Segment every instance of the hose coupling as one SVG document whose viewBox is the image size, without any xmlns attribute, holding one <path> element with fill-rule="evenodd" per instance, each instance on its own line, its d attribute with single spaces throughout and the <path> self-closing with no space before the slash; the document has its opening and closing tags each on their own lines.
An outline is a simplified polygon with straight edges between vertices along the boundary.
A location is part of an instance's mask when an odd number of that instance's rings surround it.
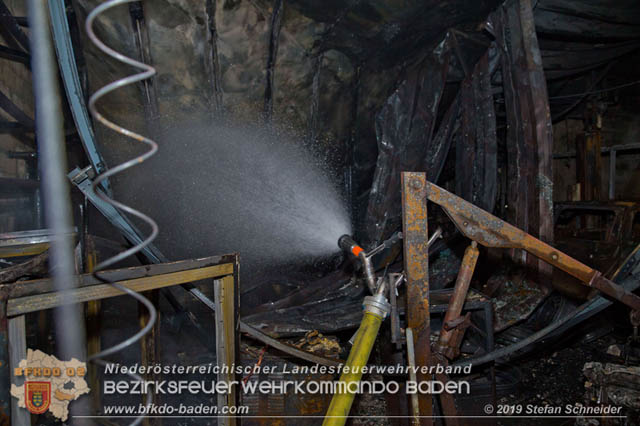
<svg viewBox="0 0 640 426">
<path fill-rule="evenodd" d="M 385 296 L 381 294 L 377 294 L 365 297 L 363 302 L 364 312 L 367 313 L 367 312 L 377 316 L 384 320 L 389 313 L 391 308 L 391 306 L 388 302 Z"/>
</svg>

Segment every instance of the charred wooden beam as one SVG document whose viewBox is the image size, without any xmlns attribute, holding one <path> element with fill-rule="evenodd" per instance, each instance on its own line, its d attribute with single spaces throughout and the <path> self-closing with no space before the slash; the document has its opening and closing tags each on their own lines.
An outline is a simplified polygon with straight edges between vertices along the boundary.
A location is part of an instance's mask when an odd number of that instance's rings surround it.
<svg viewBox="0 0 640 426">
<path fill-rule="evenodd" d="M 35 126 L 34 120 L 31 118 L 14 103 L 2 92 L 0 90 L 0 108 L 24 126 L 33 129 Z"/>
<path fill-rule="evenodd" d="M 465 199 L 489 211 L 493 211 L 497 192 L 497 142 L 495 114 L 488 55 L 488 49 L 475 66 L 472 74 L 463 81 L 460 91 L 462 110 L 461 129 L 456 140 L 456 193 Z"/>
<path fill-rule="evenodd" d="M 544 10 L 561 14 L 612 23 L 621 24 L 630 24 L 634 25 L 640 22 L 640 10 L 626 6 L 634 3 L 633 1 L 611 2 L 608 0 L 597 0 L 581 1 L 577 3 L 573 0 L 539 0 L 536 4 L 536 12 Z"/>
<path fill-rule="evenodd" d="M 46 274 L 47 270 L 47 264 L 49 256 L 48 250 L 22 263 L 11 266 L 0 270 L 0 283 L 8 283 L 13 282 L 20 278 L 25 276 L 40 275 Z"/>
<path fill-rule="evenodd" d="M 209 83 L 209 87 L 211 91 L 210 96 L 210 108 L 212 113 L 216 115 L 221 113 L 223 104 L 221 76 L 218 51 L 218 36 L 215 18 L 216 18 L 216 9 L 217 0 L 206 0 L 205 7 L 205 11 L 207 35 L 207 44 L 208 48 L 205 53 L 207 71 Z"/>
<path fill-rule="evenodd" d="M 21 50 L 25 52 L 30 52 L 30 44 L 28 38 L 9 9 L 7 7 L 3 0 L 0 0 L 0 33 L 9 46 L 17 50 Z"/>
<path fill-rule="evenodd" d="M 282 27 L 283 4 L 283 0 L 274 0 L 273 10 L 271 19 L 269 49 L 266 67 L 266 83 L 264 95 L 264 105 L 263 112 L 265 121 L 270 123 L 273 113 L 273 100 L 274 84 L 275 66 L 277 58 L 280 32 Z"/>
<path fill-rule="evenodd" d="M 34 133 L 34 127 L 27 127 L 21 123 L 17 122 L 8 121 L 4 121 L 0 120 L 0 133 Z"/>
<path fill-rule="evenodd" d="M 612 40 L 623 40 L 636 39 L 640 37 L 640 28 L 636 24 L 637 20 L 633 25 L 602 21 L 586 15 L 580 16 L 574 12 L 577 7 L 573 6 L 572 11 L 568 13 L 551 10 L 539 7 L 536 10 L 535 29 L 541 34 L 559 38 L 590 41 L 599 41 L 604 42 Z"/>
<path fill-rule="evenodd" d="M 0 57 L 6 59 L 24 64 L 30 69 L 30 55 L 20 50 L 13 49 L 9 47 L 3 46 L 0 45 Z"/>
<path fill-rule="evenodd" d="M 552 132 L 546 84 L 534 23 L 530 0 L 515 0 L 505 4 L 498 12 L 496 22 L 496 38 L 503 47 L 502 73 L 507 117 L 507 145 L 509 186 L 508 191 L 508 218 L 509 222 L 548 243 L 553 242 L 552 155 Z M 550 276 L 551 270 L 546 264 L 519 251 L 519 259 L 527 261 L 534 271 Z"/>
</svg>

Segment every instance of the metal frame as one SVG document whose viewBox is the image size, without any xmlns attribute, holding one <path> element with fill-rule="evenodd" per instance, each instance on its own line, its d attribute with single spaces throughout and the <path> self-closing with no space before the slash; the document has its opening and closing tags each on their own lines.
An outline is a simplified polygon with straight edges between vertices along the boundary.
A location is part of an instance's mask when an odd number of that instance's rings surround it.
<svg viewBox="0 0 640 426">
<path fill-rule="evenodd" d="M 106 279 L 120 284 L 137 291 L 149 291 L 196 281 L 213 279 L 216 310 L 216 334 L 217 362 L 231 364 L 235 363 L 238 352 L 238 318 L 239 308 L 238 273 L 238 256 L 234 254 L 121 269 L 104 271 L 100 274 Z M 123 295 L 120 291 L 97 279 L 91 274 L 76 275 L 77 288 L 64 294 L 54 292 L 52 279 L 43 279 L 0 285 L 0 296 L 6 300 L 6 312 L 8 333 L 9 363 L 9 370 L 26 357 L 25 314 L 68 304 L 93 301 Z M 22 426 L 30 424 L 30 415 L 25 409 L 18 409 L 17 400 L 12 398 L 11 405 L 11 425 Z M 235 405 L 237 400 L 237 388 L 235 392 L 218 396 L 218 405 Z M 149 356 L 147 348 L 154 346 L 155 335 L 151 332 L 142 342 L 142 350 Z M 233 374 L 219 375 L 218 380 L 233 381 Z M 223 424 L 231 426 L 236 424 L 235 418 L 224 418 Z M 10 383 L 21 385 L 13 375 Z M 152 363 L 156 360 L 148 359 Z"/>
<path fill-rule="evenodd" d="M 640 297 L 634 294 L 604 277 L 602 273 L 582 263 L 568 255 L 508 223 L 430 182 L 426 182 L 424 196 L 429 200 L 441 206 L 460 231 L 467 237 L 487 247 L 522 249 L 543 261 L 566 272 L 579 280 L 586 286 L 595 288 L 632 308 L 635 311 L 640 311 Z"/>
<path fill-rule="evenodd" d="M 66 175 L 70 180 L 89 200 L 105 217 L 111 223 L 125 236 L 129 242 L 135 245 L 142 243 L 143 239 L 140 237 L 141 233 L 133 224 L 112 205 L 104 201 L 97 195 L 93 189 L 92 184 L 93 183 L 88 174 L 92 166 L 82 169 L 76 168 Z M 149 244 L 141 251 L 147 258 L 154 263 L 167 262 L 168 260 L 153 244 Z"/>
<path fill-rule="evenodd" d="M 65 8 L 64 0 L 51 0 L 48 2 L 51 21 L 52 34 L 62 78 L 72 114 L 82 143 L 88 158 L 95 171 L 99 174 L 106 171 L 106 166 L 103 158 L 97 148 L 91 122 L 89 118 L 82 87 L 80 81 Z M 108 195 L 111 195 L 111 186 L 106 178 L 102 185 Z"/>
<path fill-rule="evenodd" d="M 427 200 L 439 204 L 462 234 L 473 241 L 467 251 L 443 323 L 443 332 L 453 330 L 460 338 L 469 318 L 460 316 L 468 296 L 468 286 L 477 256 L 476 243 L 489 247 L 522 249 L 550 265 L 559 268 L 582 281 L 585 285 L 595 288 L 632 308 L 632 323 L 638 319 L 640 308 L 640 297 L 604 277 L 601 272 L 587 266 L 577 260 L 480 208 L 449 192 L 427 181 L 425 173 L 402 172 L 402 199 L 405 271 L 407 278 L 407 324 L 415 333 L 413 341 L 416 351 L 415 362 L 418 366 L 431 364 L 432 358 L 446 364 L 458 354 L 441 339 L 431 354 L 429 310 L 433 300 L 428 291 L 428 242 Z M 456 413 L 455 401 L 442 395 L 441 402 L 444 413 L 449 416 Z M 420 416 L 431 416 L 431 401 L 418 401 Z M 420 418 L 422 425 L 430 420 Z M 457 424 L 457 419 L 452 419 L 451 424 Z M 419 376 L 416 380 L 428 380 Z M 457 346 L 460 339 L 454 339 Z"/>
<path fill-rule="evenodd" d="M 40 230 L 23 231 L 0 234 L 0 257 L 19 257 L 37 255 L 48 249 L 53 236 L 49 229 L 38 229 Z M 74 227 L 70 233 L 73 238 L 77 232 L 77 228 Z"/>
</svg>

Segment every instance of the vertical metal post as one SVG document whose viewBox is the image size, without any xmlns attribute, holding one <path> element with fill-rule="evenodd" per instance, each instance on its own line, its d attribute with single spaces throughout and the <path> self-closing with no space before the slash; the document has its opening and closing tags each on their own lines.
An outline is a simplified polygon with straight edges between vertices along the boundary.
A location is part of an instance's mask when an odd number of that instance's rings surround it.
<svg viewBox="0 0 640 426">
<path fill-rule="evenodd" d="M 609 179 L 608 194 L 610 200 L 615 200 L 615 188 L 616 166 L 616 156 L 617 152 L 613 147 L 610 151 L 609 168 Z"/>
<path fill-rule="evenodd" d="M 66 155 L 64 143 L 63 120 L 57 75 L 57 70 L 46 11 L 47 3 L 39 0 L 29 0 L 29 21 L 31 32 L 31 47 L 32 53 L 33 83 L 36 101 L 36 127 L 38 138 L 38 146 L 42 172 L 42 185 L 45 208 L 46 225 L 53 231 L 51 247 L 50 266 L 56 291 L 60 292 L 75 287 L 73 249 L 71 238 L 72 220 L 68 182 L 66 178 Z M 58 347 L 63 358 L 79 357 L 85 350 L 80 326 L 83 322 L 77 307 L 70 305 L 56 309 L 56 322 L 58 341 Z"/>
<path fill-rule="evenodd" d="M 63 292 L 76 288 L 76 282 L 73 249 L 73 242 L 71 237 L 72 219 L 69 184 L 66 178 L 67 166 L 63 124 L 64 120 L 58 82 L 57 65 L 54 52 L 47 10 L 48 2 L 40 0 L 28 0 L 29 22 L 32 59 L 32 70 L 36 117 L 36 131 L 41 171 L 41 186 L 45 210 L 46 225 L 52 232 L 49 267 L 56 292 Z M 86 347 L 83 315 L 79 305 L 66 305 L 55 309 L 56 347 L 58 356 L 62 359 L 86 359 Z M 71 415 L 88 410 L 88 400 L 83 400 L 72 406 Z M 78 420 L 76 424 L 86 424 L 84 420 Z"/>
<path fill-rule="evenodd" d="M 227 276 L 214 282 L 215 309 L 216 327 L 216 359 L 218 367 L 230 366 L 235 362 L 236 352 L 236 341 L 235 337 L 236 329 L 236 315 L 235 302 L 236 292 L 234 276 Z M 217 401 L 220 414 L 224 406 L 232 406 L 236 405 L 236 389 L 232 389 L 228 394 L 219 393 Z M 224 426 L 236 426 L 236 419 L 232 417 L 222 417 L 218 419 L 218 424 Z M 218 381 L 229 383 L 234 381 L 234 373 L 218 373 Z"/>
<path fill-rule="evenodd" d="M 26 359 L 26 339 L 25 316 L 23 315 L 8 319 L 9 362 L 11 379 L 11 383 L 17 386 L 22 386 L 24 383 L 24 376 L 17 377 L 13 373 L 13 369 L 18 366 L 21 360 Z M 11 426 L 21 426 L 30 425 L 30 414 L 26 408 L 19 408 L 17 398 L 12 398 L 11 405 Z"/>
<path fill-rule="evenodd" d="M 408 327 L 405 332 L 406 333 L 407 351 L 407 364 L 411 369 L 409 373 L 409 380 L 416 382 L 417 380 L 416 373 L 414 369 L 416 365 L 415 360 L 415 352 L 413 344 L 414 340 L 412 329 Z M 411 399 L 411 413 L 412 417 L 411 422 L 412 426 L 416 426 L 420 424 L 419 415 L 420 417 L 419 408 L 418 393 L 412 393 L 410 397 Z"/>
<path fill-rule="evenodd" d="M 403 172 L 401 176 L 402 180 L 402 199 L 404 262 L 407 285 L 407 309 L 408 325 L 413 331 L 414 335 L 415 361 L 417 366 L 427 366 L 431 365 L 428 268 L 428 229 L 426 195 L 426 173 Z M 432 425 L 432 396 L 420 394 L 418 398 L 421 425 Z M 417 381 L 427 381 L 431 380 L 430 376 L 420 371 L 417 374 Z"/>
</svg>

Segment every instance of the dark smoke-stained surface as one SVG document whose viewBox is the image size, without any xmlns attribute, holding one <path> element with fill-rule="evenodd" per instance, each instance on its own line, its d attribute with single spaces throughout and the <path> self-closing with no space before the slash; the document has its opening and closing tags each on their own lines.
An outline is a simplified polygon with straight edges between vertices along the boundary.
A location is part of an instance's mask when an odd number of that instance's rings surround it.
<svg viewBox="0 0 640 426">
<path fill-rule="evenodd" d="M 388 237 L 401 226 L 401 197 L 400 172 L 405 171 L 415 171 L 422 165 L 433 141 L 432 137 L 447 74 L 450 53 L 444 41 L 433 54 L 429 55 L 415 68 L 409 71 L 406 78 L 387 101 L 376 117 L 376 131 L 378 142 L 378 160 L 369 199 L 366 220 L 367 241 L 378 244 Z"/>
<path fill-rule="evenodd" d="M 253 257 L 299 264 L 300 258 L 317 265 L 319 252 L 312 243 L 298 246 L 283 235 L 289 228 L 259 222 L 287 215 L 281 210 L 264 207 L 248 209 L 247 204 L 269 194 L 291 201 L 300 196 L 283 182 L 296 173 L 282 166 L 281 178 L 267 192 L 246 180 L 228 164 L 217 164 L 232 148 L 203 142 L 191 127 L 195 117 L 206 117 L 204 126 L 220 127 L 221 122 L 261 122 L 265 117 L 286 128 L 294 143 L 323 154 L 322 169 L 330 168 L 331 181 L 349 213 L 351 224 L 344 226 L 362 240 L 372 242 L 388 236 L 399 224 L 399 170 L 425 170 L 433 181 L 442 175 L 451 180 L 451 164 L 446 173 L 445 164 L 451 147 L 468 149 L 471 142 L 487 166 L 494 163 L 491 120 L 473 121 L 474 113 L 465 101 L 471 99 L 475 107 L 485 110 L 493 98 L 502 98 L 503 70 L 494 71 L 500 55 L 496 54 L 494 29 L 486 17 L 500 5 L 500 1 L 415 1 L 393 2 L 386 0 L 336 2 L 240 0 L 146 0 L 142 4 L 151 62 L 159 71 L 153 82 L 157 97 L 158 121 L 149 121 L 144 112 L 151 110 L 140 86 L 117 91 L 100 105 L 110 118 L 135 130 L 161 134 L 160 156 L 165 166 L 115 178 L 116 198 L 131 200 L 162 223 L 160 245 L 170 258 L 215 254 L 239 246 L 242 259 Z M 621 2 L 548 0 L 520 2 L 532 6 L 549 92 L 559 97 L 550 103 L 551 116 L 575 102 L 560 95 L 583 90 L 587 72 L 638 48 L 638 2 L 627 0 Z M 97 32 L 115 49 L 139 58 L 131 15 L 125 6 L 99 17 Z M 83 38 L 83 47 L 91 91 L 130 72 L 128 68 L 105 58 Z M 253 274 L 266 284 L 256 299 L 275 300 L 314 282 L 319 277 L 302 274 L 295 280 Z M 98 125 L 96 134 L 109 166 L 130 155 L 131 147 Z M 495 193 L 493 174 L 480 173 L 477 166 L 471 196 L 490 205 Z M 326 197 L 305 185 L 307 215 L 316 215 Z M 489 47 L 490 79 L 470 80 L 477 63 Z M 268 151 L 253 157 L 252 173 L 260 180 L 261 155 L 279 155 L 278 141 L 272 141 Z M 72 4 L 81 23 L 98 0 L 73 0 Z M 280 244 L 281 251 L 265 243 L 237 245 L 237 233 Z M 210 184 L 235 184 L 238 193 L 221 197 Z M 460 139 L 464 116 L 475 137 Z M 326 232 L 314 243 L 328 248 L 333 232 Z M 215 227 L 221 214 L 230 218 L 231 225 Z M 459 87 L 472 82 L 464 100 Z M 209 206 L 215 202 L 229 207 L 223 212 Z M 487 146 L 478 146 L 478 140 L 489 137 Z M 299 167 L 316 160 L 299 159 Z M 171 134 L 156 131 L 170 128 L 177 129 Z M 298 235 L 314 239 L 306 230 Z M 318 217 L 316 227 L 328 222 Z"/>
</svg>

